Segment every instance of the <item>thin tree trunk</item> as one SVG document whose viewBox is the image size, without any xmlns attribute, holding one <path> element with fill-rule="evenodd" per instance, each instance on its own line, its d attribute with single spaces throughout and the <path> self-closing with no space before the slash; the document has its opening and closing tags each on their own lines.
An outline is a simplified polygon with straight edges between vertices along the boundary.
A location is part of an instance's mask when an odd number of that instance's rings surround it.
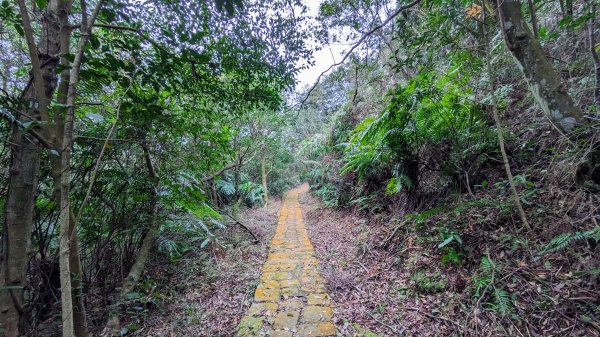
<svg viewBox="0 0 600 337">
<path fill-rule="evenodd" d="M 514 203 L 518 211 L 520 217 L 523 224 L 528 230 L 532 229 L 528 221 L 520 200 L 520 199 L 512 173 L 505 148 L 505 144 L 503 136 L 503 129 L 501 121 L 500 121 L 497 109 L 497 98 L 495 92 L 495 79 L 491 64 L 491 56 L 489 53 L 489 45 L 486 32 L 486 28 L 484 25 L 483 30 L 484 44 L 486 53 L 485 57 L 488 76 L 490 83 L 490 91 L 492 99 L 492 110 L 494 119 L 496 126 L 496 133 L 503 161 L 504 166 L 507 176 L 511 192 L 513 195 Z M 487 15 L 484 7 L 483 12 L 483 17 L 484 23 Z"/>
<path fill-rule="evenodd" d="M 75 336 L 75 324 L 74 315 L 77 308 L 72 296 L 73 282 L 71 275 L 72 269 L 76 268 L 77 262 L 72 267 L 71 260 L 75 255 L 79 261 L 78 247 L 72 245 L 77 242 L 75 224 L 73 220 L 70 199 L 71 167 L 71 151 L 73 135 L 75 104 L 77 93 L 76 89 L 79 79 L 79 75 L 83 59 L 84 48 L 90 38 L 92 27 L 105 0 L 99 0 L 91 16 L 88 21 L 85 1 L 82 1 L 82 14 L 81 35 L 70 71 L 67 99 L 67 105 L 63 132 L 61 158 L 60 195 L 60 213 L 59 217 L 60 231 L 59 251 L 60 273 L 63 332 L 63 337 Z M 72 248 L 78 252 L 71 252 Z"/>
<path fill-rule="evenodd" d="M 526 80 L 535 99 L 544 112 L 559 129 L 568 134 L 575 130 L 579 126 L 589 125 L 581 110 L 575 103 L 561 83 L 560 77 L 548 60 L 537 39 L 535 39 L 523 17 L 520 0 L 498 0 L 499 19 L 505 42 L 507 46 L 520 68 Z"/>
<path fill-rule="evenodd" d="M 120 329 L 120 316 L 121 312 L 120 307 L 125 300 L 127 295 L 132 292 L 139 281 L 144 269 L 157 235 L 159 227 L 158 216 L 158 202 L 157 185 L 159 179 L 152 162 L 149 150 L 146 144 L 143 141 L 142 146 L 144 153 L 144 157 L 148 172 L 149 179 L 152 185 L 150 189 L 150 215 L 151 221 L 149 225 L 148 230 L 143 240 L 142 245 L 134 263 L 127 276 L 123 281 L 118 297 L 114 305 L 114 309 L 102 333 L 102 336 L 118 336 Z"/>
<path fill-rule="evenodd" d="M 84 276 L 81 262 L 79 244 L 76 228 L 77 222 L 72 210 L 70 212 L 70 222 L 69 233 L 71 248 L 69 251 L 69 265 L 71 270 L 72 284 L 72 291 L 71 295 L 73 299 L 73 316 L 74 332 L 76 337 L 85 337 L 89 336 L 87 319 L 85 307 L 85 301 L 83 289 L 83 278 Z"/>
<path fill-rule="evenodd" d="M 266 206 L 268 202 L 268 192 L 267 179 L 266 164 L 266 160 L 264 154 L 261 158 L 261 168 L 262 182 L 262 186 L 264 198 L 264 206 Z"/>
<path fill-rule="evenodd" d="M 538 27 L 536 13 L 535 5 L 533 1 L 534 0 L 527 0 L 531 18 L 531 22 L 533 34 L 536 39 L 540 38 L 539 37 L 538 34 Z"/>
<path fill-rule="evenodd" d="M 590 53 L 593 61 L 594 67 L 595 84 L 594 93 L 594 103 L 596 106 L 596 113 L 600 107 L 600 59 L 597 52 L 596 47 L 595 30 L 596 32 L 596 5 L 595 0 L 586 0 L 590 6 L 590 12 L 591 16 L 588 25 L 588 40 Z"/>
<path fill-rule="evenodd" d="M 4 225 L 2 239 L 0 274 L 0 323 L 4 330 L 4 337 L 15 337 L 21 335 L 20 323 L 23 313 L 22 309 L 23 301 L 23 289 L 26 285 L 26 271 L 29 258 L 28 253 L 30 242 L 36 192 L 40 162 L 40 148 L 33 140 L 27 139 L 21 130 L 14 128 L 11 140 L 13 144 L 11 151 L 12 153 L 8 192 L 4 213 Z"/>
<path fill-rule="evenodd" d="M 77 226 L 77 219 L 71 207 L 69 211 L 69 236 L 71 246 L 69 250 L 69 263 L 72 280 L 71 295 L 73 299 L 73 316 L 74 334 L 78 337 L 85 337 L 89 336 L 84 294 L 83 289 L 83 280 L 84 276 L 81 262 L 79 245 L 76 228 Z M 57 101 L 60 107 L 54 110 L 54 143 L 59 148 L 63 148 L 62 144 L 64 133 L 63 106 L 67 106 L 67 99 L 69 87 L 70 75 L 70 63 L 67 57 L 70 51 L 70 42 L 72 30 L 69 26 L 69 21 L 68 12 L 62 10 L 59 14 L 60 28 L 60 54 L 62 55 L 60 61 L 64 69 L 61 73 L 60 80 L 58 86 Z M 50 160 L 54 185 L 53 197 L 56 203 L 60 205 L 61 187 L 62 160 L 61 156 L 51 156 Z M 68 3 L 70 8 L 72 3 Z"/>
</svg>

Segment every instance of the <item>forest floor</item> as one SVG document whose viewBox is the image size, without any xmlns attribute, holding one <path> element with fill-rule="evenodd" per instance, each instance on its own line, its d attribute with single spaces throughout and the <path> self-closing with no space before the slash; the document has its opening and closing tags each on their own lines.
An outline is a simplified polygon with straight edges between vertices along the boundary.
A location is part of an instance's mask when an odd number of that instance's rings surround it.
<svg viewBox="0 0 600 337">
<path fill-rule="evenodd" d="M 513 315 L 500 315 L 489 296 L 473 302 L 473 285 L 480 273 L 479 260 L 486 251 L 463 251 L 460 263 L 439 263 L 443 253 L 438 249 L 439 239 L 432 231 L 406 232 L 394 237 L 394 218 L 368 216 L 363 212 L 327 208 L 319 197 L 308 191 L 300 195 L 292 213 L 302 214 L 291 226 L 301 225 L 303 217 L 308 238 L 300 240 L 313 247 L 318 264 L 314 279 L 325 285 L 321 292 L 329 295 L 334 311 L 333 322 L 339 336 L 367 337 L 386 336 L 448 336 L 457 335 L 480 336 L 537 336 L 535 329 L 543 326 L 543 336 L 598 336 L 595 323 L 586 320 L 581 312 L 567 309 L 584 300 L 591 306 L 594 302 L 595 286 L 572 278 L 566 268 L 558 266 L 559 253 L 550 257 L 557 266 L 540 267 L 522 258 L 515 260 L 515 253 L 500 245 L 495 257 L 497 273 L 507 273 L 495 285 L 523 297 L 514 299 Z M 286 228 L 276 227 L 278 216 L 290 212 L 280 201 L 271 201 L 267 207 L 242 210 L 238 218 L 260 237 L 260 243 L 253 244 L 250 235 L 239 226 L 228 227 L 219 234 L 223 246 L 213 245 L 199 253 L 191 253 L 176 264 L 157 264 L 151 266 L 149 275 L 160 283 L 164 299 L 143 320 L 143 335 L 156 337 L 171 336 L 235 336 L 245 317 L 262 318 L 261 324 L 272 325 L 279 312 L 262 309 L 253 312 L 258 293 L 265 290 L 265 276 L 273 265 L 276 242 L 282 244 L 289 239 Z M 465 240 L 486 240 L 472 245 L 493 247 L 511 228 L 498 226 L 495 234 L 472 233 L 466 229 Z M 547 306 L 534 296 L 538 294 L 555 302 L 555 307 Z M 466 212 L 449 214 L 458 220 L 466 216 L 474 219 L 478 216 Z M 300 316 L 289 315 L 297 323 L 303 323 L 302 310 L 297 310 Z M 429 221 L 444 222 L 444 215 L 434 215 Z M 304 336 L 283 331 L 279 331 L 281 336 Z M 473 231 L 490 230 L 485 227 L 471 227 Z M 572 268 L 582 269 L 576 263 L 570 262 Z M 533 325 L 538 321 L 543 325 Z"/>
<path fill-rule="evenodd" d="M 145 317 L 142 324 L 144 328 L 140 335 L 158 337 L 192 336 L 229 337 L 234 335 L 239 322 L 251 304 L 261 271 L 277 221 L 277 216 L 281 206 L 281 200 L 272 199 L 265 208 L 242 209 L 237 218 L 260 238 L 259 244 L 254 244 L 248 233 L 239 226 L 230 226 L 217 234 L 222 244 L 212 244 L 200 254 L 190 253 L 177 263 L 165 265 L 159 264 L 150 266 L 148 274 L 159 282 L 165 299 Z"/>
<path fill-rule="evenodd" d="M 333 320 L 339 335 L 364 337 L 405 335 L 438 336 L 450 323 L 419 311 L 431 313 L 430 303 L 425 299 L 417 300 L 412 309 L 402 308 L 398 304 L 402 297 L 402 290 L 409 277 L 398 268 L 393 268 L 398 257 L 390 255 L 384 256 L 364 246 L 367 236 L 373 233 L 365 218 L 347 211 L 340 211 L 326 208 L 320 198 L 308 192 L 300 195 L 299 200 L 309 236 L 317 254 L 319 275 L 314 278 L 322 279 L 333 302 L 335 313 Z M 260 281 L 263 264 L 267 258 L 282 202 L 274 199 L 266 208 L 244 209 L 238 217 L 260 238 L 260 243 L 253 245 L 248 234 L 237 225 L 219 233 L 228 249 L 215 245 L 206 250 L 206 254 L 189 254 L 176 264 L 168 266 L 160 264 L 151 267 L 149 274 L 164 286 L 165 298 L 144 320 L 142 333 L 146 336 L 160 337 L 183 336 L 234 336 L 240 322 L 246 314 L 253 315 L 249 312 L 257 287 L 261 288 Z M 262 310 L 261 314 L 270 316 L 268 321 L 272 322 L 277 314 Z"/>
<path fill-rule="evenodd" d="M 366 217 L 350 212 L 325 208 L 320 198 L 312 194 L 306 194 L 300 201 L 306 215 L 307 228 L 320 262 L 321 270 L 329 293 L 336 309 L 336 323 L 339 333 L 344 336 L 372 337 L 377 336 L 443 336 L 454 323 L 438 313 L 443 310 L 442 303 L 448 299 L 438 296 L 419 296 L 405 302 L 406 297 L 410 297 L 411 275 L 400 266 L 403 257 L 369 245 L 374 241 L 370 237 L 377 234 L 377 228 L 373 228 Z"/>
</svg>

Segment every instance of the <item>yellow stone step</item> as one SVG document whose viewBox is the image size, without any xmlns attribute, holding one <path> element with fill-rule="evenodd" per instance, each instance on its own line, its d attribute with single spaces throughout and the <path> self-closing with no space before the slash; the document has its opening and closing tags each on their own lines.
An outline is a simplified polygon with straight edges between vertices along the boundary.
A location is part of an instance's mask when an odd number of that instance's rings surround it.
<svg viewBox="0 0 600 337">
<path fill-rule="evenodd" d="M 238 326 L 237 337 L 256 337 L 261 336 L 288 337 L 336 336 L 336 328 L 332 322 L 334 311 L 332 304 L 318 270 L 318 261 L 314 255 L 314 250 L 304 223 L 298 199 L 300 195 L 307 192 L 309 186 L 305 184 L 288 192 L 285 198 L 280 212 L 278 224 L 271 245 L 267 260 L 263 266 L 259 284 L 255 292 L 254 302 Z"/>
</svg>

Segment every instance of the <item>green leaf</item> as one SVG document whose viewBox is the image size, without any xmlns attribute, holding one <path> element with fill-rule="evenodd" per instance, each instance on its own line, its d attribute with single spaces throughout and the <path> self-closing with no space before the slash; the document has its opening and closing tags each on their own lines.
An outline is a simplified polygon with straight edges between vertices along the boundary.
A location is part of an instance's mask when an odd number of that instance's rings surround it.
<svg viewBox="0 0 600 337">
<path fill-rule="evenodd" d="M 46 8 L 47 4 L 47 0 L 35 0 L 36 4 L 38 8 L 38 9 L 42 10 Z"/>
<path fill-rule="evenodd" d="M 93 49 L 98 50 L 100 46 L 100 42 L 97 36 L 93 34 L 89 36 L 91 37 L 90 38 L 89 41 Z"/>
<path fill-rule="evenodd" d="M 37 122 L 35 121 L 29 121 L 31 122 L 26 122 L 22 123 L 23 126 L 25 131 L 31 130 L 33 128 L 37 125 Z"/>
<path fill-rule="evenodd" d="M 126 326 L 130 331 L 134 331 L 142 329 L 141 328 L 141 326 L 139 324 L 135 323 L 131 323 Z"/>
<path fill-rule="evenodd" d="M 449 237 L 437 246 L 439 247 L 437 248 L 442 248 L 449 244 L 453 241 L 454 241 L 454 237 L 452 236 Z"/>
<path fill-rule="evenodd" d="M 14 26 L 15 29 L 20 36 L 24 37 L 25 35 L 23 28 L 20 23 L 15 23 Z"/>
<path fill-rule="evenodd" d="M 127 294 L 126 297 L 129 300 L 138 299 L 144 297 L 144 294 L 139 292 L 131 292 Z"/>
</svg>

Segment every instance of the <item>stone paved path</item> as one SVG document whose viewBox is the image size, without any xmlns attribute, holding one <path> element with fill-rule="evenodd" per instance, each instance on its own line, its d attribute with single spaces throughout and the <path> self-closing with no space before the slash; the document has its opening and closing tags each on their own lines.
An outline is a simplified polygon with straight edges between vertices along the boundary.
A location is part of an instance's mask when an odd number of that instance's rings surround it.
<svg viewBox="0 0 600 337">
<path fill-rule="evenodd" d="M 265 336 L 280 337 L 335 336 L 337 331 L 331 321 L 333 317 L 332 307 L 321 277 L 317 269 L 317 260 L 314 255 L 314 251 L 306 230 L 298 200 L 299 195 L 309 190 L 306 184 L 290 191 L 285 198 L 280 214 L 279 220 L 267 259 L 263 267 L 260 282 L 255 293 L 254 302 L 238 326 L 237 337 Z"/>
</svg>

